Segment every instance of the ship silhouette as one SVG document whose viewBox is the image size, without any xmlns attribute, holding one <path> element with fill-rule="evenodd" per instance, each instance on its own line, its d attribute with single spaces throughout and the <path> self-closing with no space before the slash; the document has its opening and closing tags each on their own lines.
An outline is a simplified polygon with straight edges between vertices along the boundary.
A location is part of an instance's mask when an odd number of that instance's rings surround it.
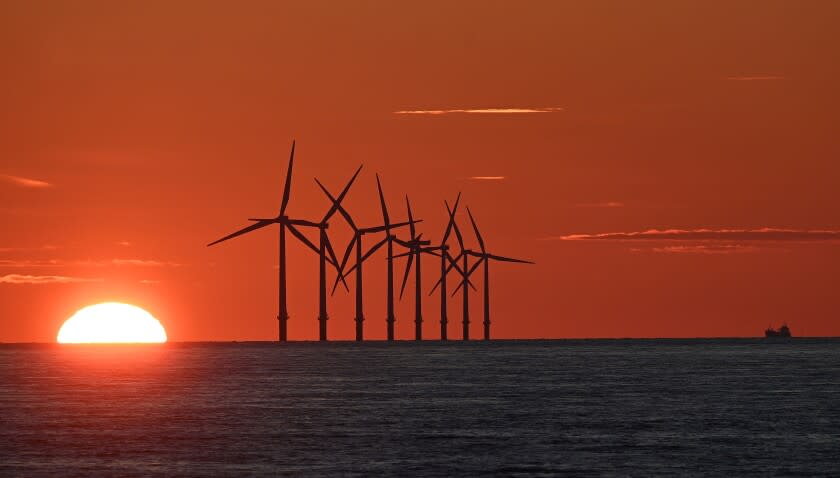
<svg viewBox="0 0 840 478">
<path fill-rule="evenodd" d="M 788 326 L 785 322 L 779 329 L 773 329 L 772 327 L 768 327 L 765 331 L 765 338 L 787 338 L 791 337 L 791 333 Z"/>
</svg>

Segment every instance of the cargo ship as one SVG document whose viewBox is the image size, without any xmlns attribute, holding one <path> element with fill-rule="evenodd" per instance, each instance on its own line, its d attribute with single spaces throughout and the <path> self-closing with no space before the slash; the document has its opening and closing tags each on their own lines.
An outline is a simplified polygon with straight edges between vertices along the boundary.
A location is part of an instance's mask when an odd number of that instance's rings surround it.
<svg viewBox="0 0 840 478">
<path fill-rule="evenodd" d="M 790 330 L 787 324 L 785 323 L 778 329 L 773 329 L 772 327 L 768 327 L 765 331 L 765 338 L 790 338 L 791 334 Z"/>
</svg>

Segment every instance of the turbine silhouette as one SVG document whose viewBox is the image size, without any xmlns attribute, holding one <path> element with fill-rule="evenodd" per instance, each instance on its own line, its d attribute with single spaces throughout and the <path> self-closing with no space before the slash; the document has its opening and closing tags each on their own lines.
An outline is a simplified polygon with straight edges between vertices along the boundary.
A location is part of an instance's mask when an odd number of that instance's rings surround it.
<svg viewBox="0 0 840 478">
<path fill-rule="evenodd" d="M 400 290 L 400 299 L 402 299 L 408 277 L 416 257 L 415 278 L 415 340 L 419 341 L 422 340 L 422 304 L 421 257 L 423 246 L 428 246 L 432 242 L 428 240 L 422 240 L 422 234 L 417 235 L 413 220 L 412 212 L 408 196 L 406 196 L 407 215 L 410 223 L 409 228 L 411 237 L 409 241 L 404 241 L 398 238 L 394 240 L 400 245 L 408 249 L 407 255 L 408 259 Z M 399 255 L 394 258 L 405 256 Z"/>
<path fill-rule="evenodd" d="M 295 148 L 295 142 L 293 140 L 281 203 L 278 215 L 274 218 L 266 219 L 251 219 L 254 223 L 208 244 L 208 247 L 260 229 L 273 224 L 279 224 L 279 257 L 278 312 L 279 332 L 278 341 L 283 342 L 288 341 L 287 332 L 287 323 L 289 319 L 287 305 L 286 276 L 286 229 L 311 250 L 323 257 L 325 250 L 332 251 L 332 247 L 327 245 L 329 239 L 322 235 L 323 240 L 320 248 L 315 246 L 306 236 L 301 233 L 298 227 L 309 227 L 322 228 L 322 224 L 302 219 L 291 218 L 286 215 L 286 211 L 290 198 L 291 186 Z M 338 265 L 333 253 L 330 258 L 324 258 L 337 269 Z"/>
<path fill-rule="evenodd" d="M 484 292 L 483 296 L 484 306 L 484 319 L 483 324 L 484 340 L 490 340 L 490 287 L 489 264 L 491 260 L 506 262 L 530 264 L 534 264 L 534 262 L 491 254 L 486 251 L 485 244 L 469 208 L 467 206 L 467 212 L 480 248 L 481 252 L 477 253 L 469 250 L 465 251 L 465 255 L 471 255 L 479 259 L 465 275 L 470 276 L 480 264 L 484 265 L 483 269 L 484 281 Z"/>
</svg>

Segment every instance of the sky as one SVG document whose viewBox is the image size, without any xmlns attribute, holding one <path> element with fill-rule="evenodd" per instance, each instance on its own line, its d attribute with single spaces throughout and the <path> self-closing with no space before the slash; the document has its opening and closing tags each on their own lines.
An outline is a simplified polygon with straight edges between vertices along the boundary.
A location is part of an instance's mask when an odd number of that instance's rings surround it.
<svg viewBox="0 0 840 478">
<path fill-rule="evenodd" d="M 536 265 L 492 264 L 492 335 L 501 338 L 674 337 L 756 336 L 787 321 L 796 335 L 839 336 L 840 196 L 840 114 L 838 34 L 840 3 L 832 1 L 667 1 L 631 2 L 373 2 L 214 2 L 6 1 L 0 9 L 0 342 L 53 342 L 61 323 L 85 305 L 112 300 L 140 305 L 161 320 L 171 340 L 273 340 L 277 334 L 277 227 L 267 228 L 209 248 L 206 244 L 248 224 L 247 218 L 277 215 L 291 142 L 297 146 L 289 216 L 318 221 L 331 205 L 312 179 L 316 177 L 336 194 L 360 164 L 364 168 L 344 203 L 359 225 L 381 223 L 374 173 L 379 173 L 393 220 L 405 219 L 404 196 L 408 195 L 425 238 L 439 241 L 447 219 L 444 203 L 463 193 L 458 222 L 470 247 L 478 248 L 462 206 L 469 205 L 491 253 L 533 260 Z M 290 339 L 317 339 L 317 256 L 297 242 L 288 243 Z M 385 261 L 380 252 L 365 268 L 365 337 L 385 338 Z M 353 339 L 353 296 L 340 290 L 329 300 L 329 338 Z M 412 295 L 397 304 L 397 338 L 413 337 Z M 438 337 L 438 297 L 424 299 L 424 336 Z M 350 231 L 338 216 L 331 221 L 330 240 L 343 252 Z M 460 301 L 451 298 L 449 337 L 460 337 Z M 424 292 L 432 288 L 437 259 L 424 260 Z M 480 336 L 481 300 L 473 293 L 472 334 Z"/>
</svg>

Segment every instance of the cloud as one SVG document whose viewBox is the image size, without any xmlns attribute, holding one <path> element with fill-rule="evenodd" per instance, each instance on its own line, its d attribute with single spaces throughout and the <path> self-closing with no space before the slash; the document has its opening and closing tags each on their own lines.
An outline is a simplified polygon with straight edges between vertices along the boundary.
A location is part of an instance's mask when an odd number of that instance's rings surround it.
<svg viewBox="0 0 840 478">
<path fill-rule="evenodd" d="M 154 267 L 177 267 L 181 265 L 177 263 L 154 260 L 128 259 L 112 259 L 111 264 L 119 266 L 131 266 Z"/>
<path fill-rule="evenodd" d="M 657 253 L 680 254 L 695 254 L 718 255 L 741 253 L 746 253 L 757 252 L 764 249 L 752 245 L 738 244 L 722 244 L 704 245 L 674 245 L 662 247 L 655 247 L 648 250 Z M 640 248 L 635 251 L 642 251 Z"/>
<path fill-rule="evenodd" d="M 840 230 L 805 230 L 774 228 L 762 228 L 760 229 L 695 229 L 691 230 L 675 229 L 660 230 L 656 229 L 632 232 L 614 232 L 591 234 L 574 234 L 544 238 L 548 240 L 581 241 L 721 241 L 734 241 L 739 242 L 748 241 L 787 242 L 823 242 L 840 241 Z"/>
<path fill-rule="evenodd" d="M 48 188 L 53 185 L 45 181 L 33 179 L 10 175 L 0 175 L 0 179 L 2 179 L 6 181 L 22 187 L 31 188 Z"/>
<path fill-rule="evenodd" d="M 620 208 L 625 206 L 625 204 L 620 202 L 614 201 L 604 201 L 606 202 L 587 203 L 583 203 L 575 205 L 575 207 L 588 208 Z"/>
<path fill-rule="evenodd" d="M 132 245 L 132 243 L 128 241 L 119 241 L 114 244 L 122 246 L 127 247 Z"/>
<path fill-rule="evenodd" d="M 768 75 L 766 76 L 733 76 L 727 77 L 727 80 L 732 81 L 772 81 L 785 80 L 785 77 L 779 76 Z"/>
<path fill-rule="evenodd" d="M 470 180 L 489 181 L 495 181 L 507 179 L 506 178 L 505 176 L 471 176 L 471 177 L 466 178 Z"/>
<path fill-rule="evenodd" d="M 102 278 L 85 278 L 50 275 L 43 276 L 12 274 L 7 274 L 9 275 L 0 276 L 0 283 L 11 284 L 61 284 L 74 283 L 97 282 L 101 282 Z"/>
<path fill-rule="evenodd" d="M 140 284 L 148 284 L 146 285 L 156 284 L 160 283 L 160 280 L 156 280 L 144 279 L 139 281 Z"/>
<path fill-rule="evenodd" d="M 546 113 L 550 113 L 563 111 L 565 109 L 558 107 L 542 107 L 540 108 L 496 108 L 474 109 L 455 109 L 433 110 L 405 110 L 395 111 L 394 114 L 401 115 L 435 115 L 458 114 L 523 114 Z"/>
</svg>

